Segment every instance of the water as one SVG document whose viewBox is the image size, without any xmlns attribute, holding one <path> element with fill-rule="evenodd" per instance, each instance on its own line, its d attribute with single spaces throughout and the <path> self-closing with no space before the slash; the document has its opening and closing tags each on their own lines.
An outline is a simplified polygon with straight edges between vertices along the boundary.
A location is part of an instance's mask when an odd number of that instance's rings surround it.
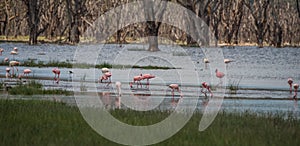
<svg viewBox="0 0 300 146">
<path fill-rule="evenodd" d="M 239 80 L 239 90 L 234 94 L 230 94 L 230 90 L 226 90 L 222 109 L 234 111 L 238 111 L 251 110 L 257 112 L 280 112 L 294 111 L 299 118 L 299 109 L 297 101 L 291 100 L 292 96 L 288 91 L 287 77 L 292 77 L 295 83 L 299 83 L 300 79 L 299 73 L 300 69 L 298 56 L 300 55 L 300 48 L 274 48 L 268 47 L 264 48 L 250 47 L 222 47 L 224 57 L 235 61 L 226 65 L 226 70 L 222 70 L 225 72 L 228 86 L 238 82 Z M 184 52 L 173 51 L 173 46 L 162 46 L 161 52 L 152 53 L 153 57 L 143 58 L 143 54 L 149 54 L 149 52 L 145 51 L 146 45 L 124 45 L 121 47 L 113 44 L 106 45 L 101 49 L 99 45 L 92 45 L 88 47 L 98 48 L 102 50 L 98 55 L 97 63 L 101 63 L 105 62 L 110 63 L 127 65 L 131 63 L 134 57 L 140 57 L 139 61 L 133 64 L 140 65 L 174 66 L 178 63 L 190 63 L 183 59 L 190 56 L 194 67 L 192 70 L 196 70 L 200 82 L 205 81 L 215 83 L 210 79 L 214 78 L 214 72 L 215 68 L 210 68 L 209 64 L 204 64 L 203 59 L 205 56 L 200 48 L 184 48 Z M 151 80 L 150 93 L 150 97 L 160 102 L 164 98 L 171 98 L 171 90 L 166 86 L 171 83 L 180 83 L 188 85 L 190 82 L 180 80 L 180 72 L 186 71 L 185 64 L 182 69 L 172 70 L 148 70 L 115 68 L 110 71 L 113 73 L 112 81 L 122 81 L 122 90 L 125 97 L 131 95 L 131 91 L 128 84 L 132 79 L 133 76 L 142 73 L 151 73 L 158 77 Z M 30 46 L 26 44 L 2 43 L 0 47 L 5 50 L 0 58 L 2 60 L 7 57 L 22 61 L 32 59 L 45 62 L 52 61 L 66 61 L 73 62 L 77 46 L 46 44 L 35 46 Z M 100 69 L 74 69 L 77 71 L 72 76 L 67 72 L 72 69 L 61 68 L 61 76 L 62 80 L 59 85 L 50 80 L 53 78 L 52 67 L 47 68 L 30 68 L 34 72 L 29 76 L 36 78 L 43 78 L 42 82 L 46 88 L 60 88 L 70 90 L 80 91 L 80 86 L 84 86 L 88 92 L 94 92 L 105 91 L 104 85 L 95 84 L 101 74 Z M 194 84 L 189 87 L 183 88 L 184 98 L 196 100 L 194 102 L 202 102 L 202 99 L 192 99 L 200 96 L 199 88 Z M 170 53 L 178 59 L 170 60 L 165 60 L 161 58 L 156 58 L 157 53 Z M 13 47 L 18 47 L 19 54 L 15 56 L 9 55 Z M 5 66 L 0 66 L 0 75 L 5 77 Z M 71 81 L 73 78 L 78 79 L 75 87 Z M 127 59 L 121 57 L 135 54 Z M 172 102 L 167 99 L 165 107 Z M 84 85 L 82 78 L 85 74 Z M 22 71 L 25 67 L 19 67 Z M 199 108 L 204 107 L 200 103 Z"/>
</svg>

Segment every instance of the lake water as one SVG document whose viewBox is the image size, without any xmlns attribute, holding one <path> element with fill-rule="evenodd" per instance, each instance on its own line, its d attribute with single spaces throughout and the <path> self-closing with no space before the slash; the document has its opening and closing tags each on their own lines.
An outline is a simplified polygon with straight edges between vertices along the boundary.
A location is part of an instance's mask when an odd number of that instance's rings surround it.
<svg viewBox="0 0 300 146">
<path fill-rule="evenodd" d="M 300 48 L 275 48 L 267 47 L 263 48 L 251 47 L 221 47 L 224 57 L 235 61 L 225 65 L 224 71 L 226 78 L 222 80 L 229 86 L 239 82 L 239 90 L 233 94 L 227 89 L 225 93 L 225 99 L 222 105 L 222 109 L 234 111 L 239 111 L 250 110 L 256 112 L 295 112 L 296 117 L 300 117 L 298 101 L 290 100 L 293 95 L 289 93 L 288 89 L 287 78 L 292 77 L 295 83 L 300 83 L 300 68 L 299 64 Z M 140 91 L 148 98 L 156 99 L 159 103 L 163 98 L 172 99 L 171 92 L 167 85 L 171 83 L 178 83 L 183 86 L 182 90 L 184 94 L 184 98 L 194 100 L 201 103 L 204 96 L 200 94 L 199 85 L 193 83 L 194 76 L 187 75 L 182 79 L 180 74 L 191 71 L 196 71 L 198 82 L 206 81 L 214 85 L 220 80 L 215 79 L 214 68 L 209 64 L 202 63 L 205 56 L 201 48 L 188 47 L 183 49 L 174 49 L 174 46 L 161 46 L 161 52 L 148 53 L 145 49 L 147 45 L 134 44 L 120 46 L 113 44 L 108 44 L 103 47 L 96 45 L 90 45 L 87 47 L 98 48 L 102 50 L 96 54 L 98 60 L 89 60 L 91 58 L 85 57 L 88 61 L 99 63 L 105 62 L 114 64 L 125 65 L 144 65 L 161 66 L 178 67 L 181 69 L 165 70 L 147 70 L 120 68 L 115 68 L 111 69 L 113 82 L 119 81 L 122 82 L 123 99 L 127 97 L 131 96 L 132 92 L 129 87 L 128 83 L 132 81 L 133 76 L 141 74 L 150 73 L 156 75 L 156 78 L 151 80 L 150 91 Z M 61 81 L 58 85 L 50 79 L 53 78 L 52 67 L 48 68 L 30 68 L 33 72 L 29 77 L 40 78 L 46 88 L 60 88 L 70 90 L 80 91 L 80 87 L 84 86 L 87 92 L 107 92 L 103 84 L 95 83 L 102 74 L 99 69 L 75 69 L 61 68 Z M 78 58 L 74 58 L 77 46 L 62 45 L 44 44 L 36 46 L 30 46 L 26 44 L 6 43 L 1 43 L 0 47 L 5 50 L 0 58 L 1 61 L 6 57 L 16 60 L 22 61 L 30 59 L 46 62 L 51 61 L 59 61 L 76 62 Z M 13 47 L 18 47 L 19 54 L 14 56 L 9 54 Z M 0 66 L 0 75 L 5 77 L 5 70 L 6 66 Z M 73 75 L 68 74 L 69 69 L 75 71 Z M 164 53 L 173 57 L 169 58 L 165 58 Z M 170 100 L 166 100 L 165 107 L 170 103 Z M 114 91 L 114 84 L 108 89 Z M 215 92 L 216 97 L 223 94 Z M 59 97 L 63 99 L 73 97 Z M 22 71 L 25 67 L 19 67 Z M 194 99 L 200 96 L 202 99 Z M 200 109 L 203 104 L 199 104 Z M 84 48 L 85 46 L 78 46 Z M 7 79 L 2 78 L 3 81 Z M 2 96 L 7 97 L 7 95 Z"/>
</svg>

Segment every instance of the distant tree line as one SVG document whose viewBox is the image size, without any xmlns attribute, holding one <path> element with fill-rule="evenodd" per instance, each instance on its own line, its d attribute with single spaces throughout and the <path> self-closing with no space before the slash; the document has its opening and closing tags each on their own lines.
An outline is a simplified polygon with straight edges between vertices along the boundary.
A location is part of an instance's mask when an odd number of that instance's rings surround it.
<svg viewBox="0 0 300 146">
<path fill-rule="evenodd" d="M 215 36 L 219 43 L 234 44 L 254 43 L 261 47 L 266 44 L 271 46 L 280 47 L 284 45 L 299 46 L 300 42 L 300 0 L 170 0 L 171 2 L 176 3 L 195 13 L 199 17 L 207 24 Z M 88 27 L 92 26 L 96 19 L 106 12 L 123 4 L 136 1 L 134 0 L 1 0 L 0 5 L 0 35 L 8 39 L 10 37 L 17 38 L 20 36 L 29 36 L 28 44 L 38 44 L 38 36 L 42 36 L 49 40 L 56 42 L 69 43 L 74 44 L 79 43 L 82 35 Z M 125 43 L 129 38 L 134 40 L 143 37 L 151 35 L 165 37 L 173 41 L 179 41 L 191 45 L 197 42 L 191 38 L 191 36 L 179 29 L 160 22 L 149 21 L 144 23 L 133 24 L 122 28 L 113 35 L 113 40 L 117 43 Z M 157 48 L 155 43 L 157 40 L 148 39 L 152 45 L 148 49 L 154 52 Z M 181 22 L 181 18 L 177 18 L 180 23 L 195 27 L 196 23 L 191 20 L 187 22 Z M 130 14 L 130 10 L 119 13 L 128 13 L 128 16 L 135 14 Z M 153 0 L 149 0 L 147 3 L 153 2 Z M 105 32 L 109 30 L 101 30 Z M 146 11 L 151 12 L 151 10 L 146 10 Z"/>
</svg>

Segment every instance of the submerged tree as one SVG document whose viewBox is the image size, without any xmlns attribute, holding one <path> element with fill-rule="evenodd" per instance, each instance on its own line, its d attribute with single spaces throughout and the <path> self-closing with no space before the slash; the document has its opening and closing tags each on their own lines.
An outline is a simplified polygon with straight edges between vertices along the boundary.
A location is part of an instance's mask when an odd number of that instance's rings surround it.
<svg viewBox="0 0 300 146">
<path fill-rule="evenodd" d="M 41 20 L 40 21 L 43 12 L 44 12 L 43 8 L 47 8 L 42 6 L 43 4 L 42 0 L 23 0 L 24 4 L 25 3 L 27 10 L 27 19 L 29 30 L 29 44 L 34 45 L 32 44 L 37 44 L 38 40 L 38 36 L 42 33 L 48 28 L 49 24 L 50 23 L 45 23 L 47 24 L 42 27 L 39 27 Z"/>
<path fill-rule="evenodd" d="M 165 1 L 161 1 L 157 2 L 154 0 L 147 0 L 143 2 L 144 13 L 146 20 L 149 20 L 146 23 L 146 29 L 145 33 L 146 33 L 148 37 L 148 41 L 149 45 L 148 51 L 159 51 L 158 44 L 158 37 L 159 29 L 162 23 L 161 22 L 162 18 L 167 6 L 167 4 Z"/>
</svg>

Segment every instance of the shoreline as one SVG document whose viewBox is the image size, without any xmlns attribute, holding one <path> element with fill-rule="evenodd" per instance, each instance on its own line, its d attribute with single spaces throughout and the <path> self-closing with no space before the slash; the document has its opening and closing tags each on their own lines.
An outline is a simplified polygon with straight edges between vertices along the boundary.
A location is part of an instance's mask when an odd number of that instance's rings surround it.
<svg viewBox="0 0 300 146">
<path fill-rule="evenodd" d="M 227 47 L 257 47 L 259 46 L 255 43 L 246 43 L 232 44 L 222 43 L 218 43 L 218 47 L 222 47 L 220 48 Z M 65 45 L 75 46 L 79 44 L 81 43 L 76 44 L 72 44 L 72 43 L 65 42 L 58 40 L 51 41 L 45 40 L 39 40 L 37 45 L 48 44 Z M 0 44 L 3 43 L 17 43 L 28 44 L 28 42 L 27 40 L 17 39 L 11 39 L 7 40 L 3 39 L 0 39 Z M 282 47 L 277 47 L 265 44 L 264 44 L 263 48 L 266 47 L 283 48 L 300 48 L 300 43 L 299 45 L 283 44 Z M 188 45 L 180 43 L 175 43 L 178 45 L 184 47 L 199 47 L 198 45 L 194 44 Z M 141 42 L 137 41 L 133 41 L 129 43 L 122 43 L 119 45 L 134 44 L 144 44 Z M 104 43 L 106 44 L 118 44 L 118 43 L 110 41 L 106 42 Z M 164 45 L 164 43 L 160 43 L 163 45 Z M 84 42 L 81 44 L 85 44 Z M 98 43 L 93 43 L 96 44 Z"/>
</svg>

